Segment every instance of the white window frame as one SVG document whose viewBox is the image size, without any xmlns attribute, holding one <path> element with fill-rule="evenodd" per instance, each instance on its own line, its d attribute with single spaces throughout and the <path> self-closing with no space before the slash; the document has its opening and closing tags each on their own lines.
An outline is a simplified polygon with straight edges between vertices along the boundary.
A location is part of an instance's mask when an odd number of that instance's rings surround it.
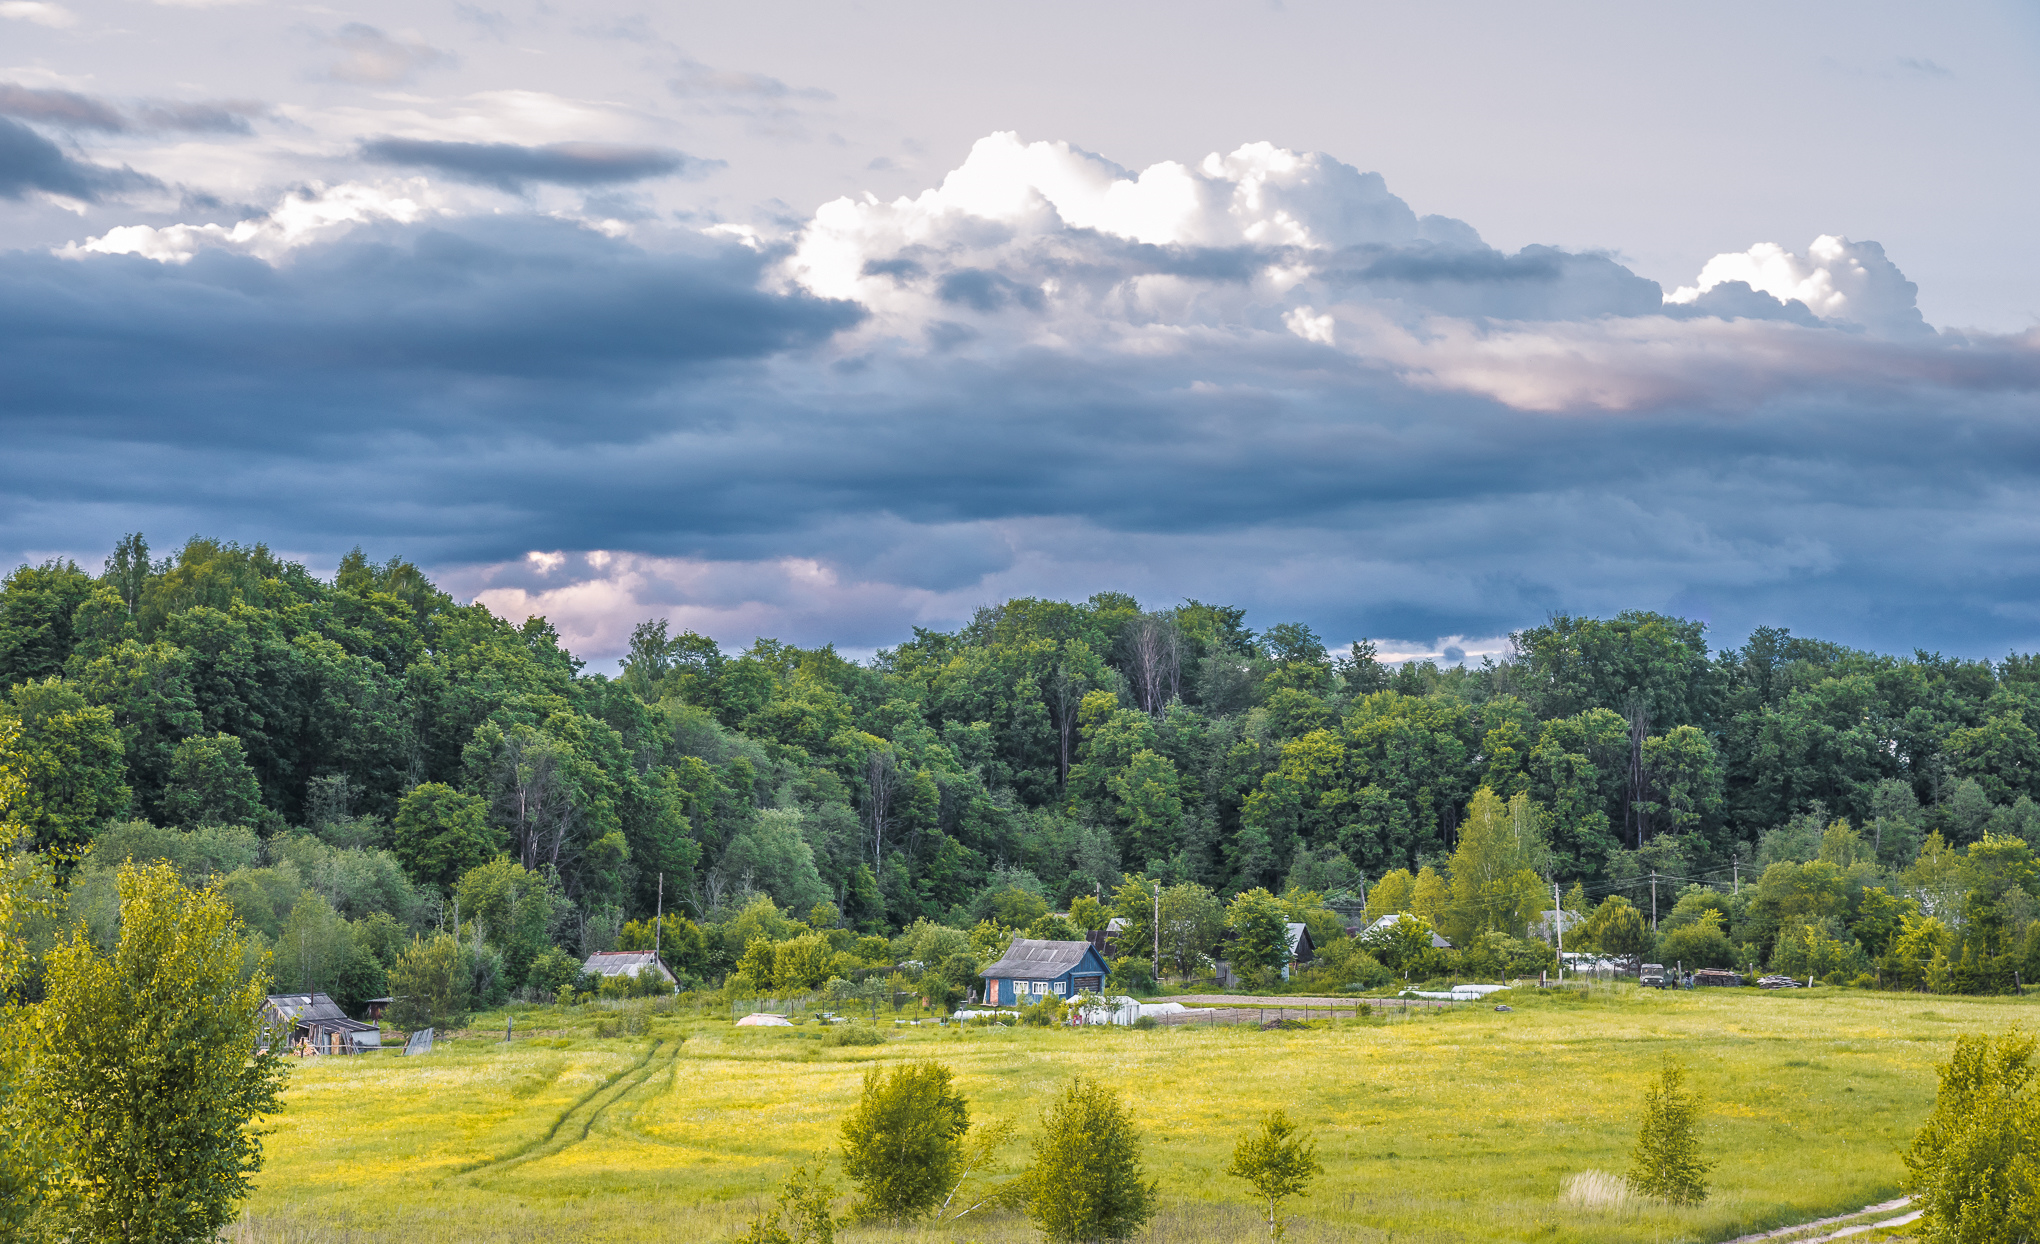
<svg viewBox="0 0 2040 1244">
<path fill-rule="evenodd" d="M 1053 983 L 1053 991 L 1056 996 L 1063 996 L 1066 992 L 1066 983 L 1060 980 Z"/>
</svg>

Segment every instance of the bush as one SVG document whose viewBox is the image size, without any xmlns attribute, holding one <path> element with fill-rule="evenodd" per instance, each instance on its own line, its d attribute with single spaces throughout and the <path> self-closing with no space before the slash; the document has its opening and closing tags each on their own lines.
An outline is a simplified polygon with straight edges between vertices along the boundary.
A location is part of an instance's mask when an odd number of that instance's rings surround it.
<svg viewBox="0 0 2040 1244">
<path fill-rule="evenodd" d="M 1147 996 L 1153 994 L 1155 989 L 1151 960 L 1146 956 L 1121 956 L 1113 961 L 1109 983 L 1112 988 L 1138 996 Z"/>
<path fill-rule="evenodd" d="M 887 1039 L 876 1027 L 851 1024 L 841 1024 L 831 1026 L 820 1034 L 819 1044 L 823 1047 L 861 1047 L 883 1045 Z"/>
<path fill-rule="evenodd" d="M 1919 1236 L 1930 1244 L 1968 1244 L 1972 1241 L 2029 1240 L 2040 1234 L 2040 1203 L 2031 1192 L 2040 1173 L 2032 1141 L 2040 1126 L 2040 1099 L 2031 1091 L 2035 1080 L 2035 1040 L 2014 1028 L 1999 1038 L 1983 1035 L 1958 1037 L 1950 1062 L 1938 1068 L 1940 1082 L 1934 1109 L 1904 1156 L 1908 1184 L 1922 1213 Z"/>
<path fill-rule="evenodd" d="M 853 1211 L 860 1217 L 898 1226 L 926 1215 L 956 1183 L 963 1160 L 962 1139 L 969 1125 L 966 1102 L 952 1089 L 952 1071 L 938 1063 L 928 1062 L 868 1070 L 859 1103 L 841 1127 L 845 1171 L 858 1186 L 860 1197 Z"/>
<path fill-rule="evenodd" d="M 1152 1015 L 1141 1015 L 1134 1020 L 1131 1026 L 1139 1030 L 1150 1030 L 1158 1027 L 1158 1020 Z"/>
<path fill-rule="evenodd" d="M 1067 1008 L 1061 1000 L 1052 996 L 1044 995 L 1039 1001 L 1019 1009 L 1019 1021 L 1023 1024 L 1033 1026 L 1053 1026 L 1062 1022 L 1066 1016 Z"/>
<path fill-rule="evenodd" d="M 1314 985 L 1325 988 L 1357 987 L 1364 989 L 1381 988 L 1393 982 L 1397 977 L 1367 949 L 1366 945 L 1357 939 L 1348 938 L 1337 940 L 1322 948 L 1304 975 Z"/>
<path fill-rule="evenodd" d="M 1153 1219 L 1158 1207 L 1158 1183 L 1146 1181 L 1133 1116 L 1110 1087 L 1080 1076 L 1073 1079 L 1058 1099 L 1043 1111 L 1041 1133 L 1034 1144 L 1034 1161 L 1026 1176 L 1028 1215 L 1049 1240 L 1070 1242 L 1131 1237 Z"/>
</svg>

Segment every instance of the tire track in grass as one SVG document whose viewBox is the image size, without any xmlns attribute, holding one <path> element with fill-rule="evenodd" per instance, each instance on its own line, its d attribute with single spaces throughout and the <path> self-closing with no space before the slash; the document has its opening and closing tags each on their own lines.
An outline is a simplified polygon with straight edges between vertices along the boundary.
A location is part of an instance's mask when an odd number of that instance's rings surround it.
<svg viewBox="0 0 2040 1244">
<path fill-rule="evenodd" d="M 668 1043 L 665 1038 L 654 1039 L 637 1061 L 613 1074 L 587 1091 L 561 1113 L 543 1135 L 513 1149 L 507 1153 L 465 1166 L 454 1172 L 452 1178 L 471 1177 L 490 1170 L 545 1156 L 585 1140 L 595 1120 L 614 1102 L 648 1080 L 662 1068 L 653 1066 L 653 1060 Z M 579 1133 L 563 1144 L 554 1143 L 573 1118 L 586 1112 Z M 677 1060 L 679 1045 L 676 1041 L 665 1059 L 668 1064 Z"/>
</svg>

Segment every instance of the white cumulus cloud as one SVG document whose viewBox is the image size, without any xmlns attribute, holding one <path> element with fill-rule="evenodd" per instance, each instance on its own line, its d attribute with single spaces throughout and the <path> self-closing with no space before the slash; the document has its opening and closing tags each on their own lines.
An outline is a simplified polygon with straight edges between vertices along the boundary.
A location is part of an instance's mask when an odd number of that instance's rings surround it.
<svg viewBox="0 0 2040 1244">
<path fill-rule="evenodd" d="M 1704 265 L 1695 286 L 1681 288 L 1666 297 L 1669 303 L 1693 303 L 1719 286 L 1739 281 L 1784 303 L 1798 302 L 1824 320 L 1852 323 L 1886 334 L 1918 333 L 1926 327 L 1916 305 L 1917 288 L 1886 256 L 1877 242 L 1853 242 L 1846 237 L 1823 235 L 1816 238 L 1802 255 L 1775 243 L 1759 243 L 1742 252 L 1718 254 Z"/>
</svg>

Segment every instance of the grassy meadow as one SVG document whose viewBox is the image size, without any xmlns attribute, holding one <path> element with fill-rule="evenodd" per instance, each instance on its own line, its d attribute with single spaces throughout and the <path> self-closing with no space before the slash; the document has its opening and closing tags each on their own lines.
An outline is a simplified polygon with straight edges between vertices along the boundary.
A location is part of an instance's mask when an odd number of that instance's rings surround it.
<svg viewBox="0 0 2040 1244">
<path fill-rule="evenodd" d="M 1404 1020 L 1317 1021 L 1309 1028 L 1010 1029 L 904 1028 L 880 1047 L 822 1047 L 816 1026 L 756 1030 L 688 1011 L 520 1010 L 512 1046 L 485 1029 L 421 1057 L 326 1058 L 294 1063 L 284 1111 L 269 1122 L 268 1159 L 235 1237 L 244 1241 L 709 1241 L 734 1237 L 796 1162 L 833 1149 L 834 1132 L 873 1062 L 934 1057 L 952 1067 L 976 1117 L 1014 1117 L 1022 1127 L 1005 1172 L 1019 1170 L 1043 1101 L 1074 1072 L 1118 1085 L 1146 1122 L 1150 1173 L 1161 1181 L 1165 1209 L 1149 1239 L 1242 1242 L 1258 1235 L 1244 1186 L 1222 1174 L 1235 1138 L 1261 1112 L 1279 1105 L 1315 1129 L 1327 1175 L 1295 1208 L 1291 1239 L 1376 1242 L 1716 1240 L 1866 1206 L 1899 1194 L 1899 1151 L 1932 1103 L 1934 1071 L 1959 1033 L 2003 1029 L 2032 1011 L 2033 1001 L 1881 994 L 1844 990 L 1647 992 L 1620 985 L 1587 993 L 1504 993 L 1513 1013 L 1475 1005 Z M 1665 1053 L 1685 1062 L 1705 1100 L 1703 1145 L 1718 1165 L 1707 1204 L 1676 1212 L 1577 1204 L 1564 1193 L 1569 1176 L 1624 1170 L 1643 1087 Z M 862 1227 L 838 1235 L 844 1241 L 1012 1241 L 1037 1239 L 1024 1219 L 1006 1214 L 894 1232 Z"/>
</svg>

